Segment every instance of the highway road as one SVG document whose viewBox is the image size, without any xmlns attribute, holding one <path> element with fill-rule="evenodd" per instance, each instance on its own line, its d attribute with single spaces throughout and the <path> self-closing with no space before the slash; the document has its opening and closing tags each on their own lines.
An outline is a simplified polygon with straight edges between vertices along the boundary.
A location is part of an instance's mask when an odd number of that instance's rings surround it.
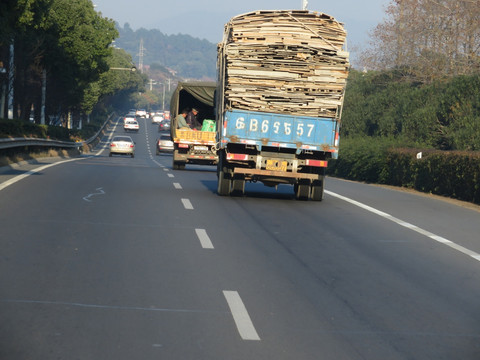
<svg viewBox="0 0 480 360">
<path fill-rule="evenodd" d="M 296 201 L 291 187 L 268 188 L 260 184 L 247 184 L 245 197 L 218 197 L 215 167 L 187 165 L 184 171 L 173 171 L 171 154 L 155 156 L 156 126 L 142 119 L 139 134 L 131 134 L 137 145 L 135 158 L 116 156 L 109 158 L 106 137 L 95 152 L 74 159 L 43 159 L 35 163 L 0 169 L 0 359 L 87 359 L 143 359 L 193 360 L 208 359 L 310 359 L 321 360 L 480 359 L 480 211 L 416 193 L 328 178 L 324 202 Z M 110 126 L 108 135 L 124 133 L 121 127 Z"/>
</svg>

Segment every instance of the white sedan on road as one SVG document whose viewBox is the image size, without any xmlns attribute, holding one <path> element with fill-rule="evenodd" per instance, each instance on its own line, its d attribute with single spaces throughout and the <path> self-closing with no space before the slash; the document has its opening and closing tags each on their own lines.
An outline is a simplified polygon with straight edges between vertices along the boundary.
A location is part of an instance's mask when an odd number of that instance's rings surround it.
<svg viewBox="0 0 480 360">
<path fill-rule="evenodd" d="M 129 119 L 127 118 L 124 123 L 124 128 L 125 132 L 129 131 L 133 131 L 138 132 L 139 130 L 139 125 L 137 121 L 132 119 Z"/>
<path fill-rule="evenodd" d="M 130 155 L 133 159 L 135 152 L 135 144 L 131 137 L 127 136 L 115 136 L 112 140 L 110 144 L 110 150 L 109 155 L 111 158 L 113 154 L 115 154 Z"/>
</svg>

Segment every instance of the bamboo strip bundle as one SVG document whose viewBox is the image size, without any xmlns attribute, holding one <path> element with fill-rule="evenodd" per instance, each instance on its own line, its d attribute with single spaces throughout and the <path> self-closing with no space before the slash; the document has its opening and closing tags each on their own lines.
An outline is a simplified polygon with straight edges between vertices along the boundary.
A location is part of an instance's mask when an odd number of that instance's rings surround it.
<svg viewBox="0 0 480 360">
<path fill-rule="evenodd" d="M 328 15 L 314 12 L 289 10 L 290 11 L 258 11 L 234 17 L 226 26 L 223 47 L 226 66 L 226 79 L 225 96 L 227 106 L 239 109 L 272 112 L 306 116 L 337 117 L 342 104 L 349 64 L 347 52 L 342 50 L 346 37 L 343 25 Z"/>
</svg>

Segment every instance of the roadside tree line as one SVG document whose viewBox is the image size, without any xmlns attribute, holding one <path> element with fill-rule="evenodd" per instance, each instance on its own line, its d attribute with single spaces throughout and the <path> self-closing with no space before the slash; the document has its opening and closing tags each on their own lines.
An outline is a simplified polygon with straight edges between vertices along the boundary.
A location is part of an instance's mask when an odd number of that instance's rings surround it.
<svg viewBox="0 0 480 360">
<path fill-rule="evenodd" d="M 404 76 L 423 83 L 428 83 L 436 80 L 449 78 L 453 76 L 479 74 L 480 68 L 480 0 L 392 0 L 386 10 L 386 19 L 375 28 L 371 35 L 371 46 L 363 53 L 362 62 L 366 68 L 379 70 L 396 69 L 403 72 Z"/>
<path fill-rule="evenodd" d="M 392 0 L 386 8 L 386 19 L 377 26 L 371 35 L 371 46 L 362 53 L 359 66 L 363 71 L 351 70 L 346 91 L 342 122 L 339 158 L 329 163 L 329 174 L 353 180 L 407 187 L 430 193 L 448 196 L 480 204 L 480 0 Z"/>
<path fill-rule="evenodd" d="M 1 113 L 0 117 L 9 118 L 8 109 L 13 110 L 13 118 L 28 121 L 33 108 L 35 123 L 47 122 L 52 117 L 74 120 L 91 114 L 95 107 L 106 107 L 116 99 L 110 97 L 115 94 L 119 96 L 116 101 L 120 103 L 130 94 L 144 89 L 145 78 L 137 72 L 129 71 L 115 71 L 110 68 L 127 69 L 133 68 L 131 56 L 121 49 L 114 49 L 111 45 L 118 34 L 113 20 L 105 18 L 95 10 L 91 0 L 3 0 L 0 5 L 0 74 Z"/>
</svg>

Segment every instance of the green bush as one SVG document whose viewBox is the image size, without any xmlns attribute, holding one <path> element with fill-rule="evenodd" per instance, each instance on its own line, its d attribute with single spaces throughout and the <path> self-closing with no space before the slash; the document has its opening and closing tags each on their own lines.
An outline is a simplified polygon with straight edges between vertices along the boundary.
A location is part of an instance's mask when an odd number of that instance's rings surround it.
<svg viewBox="0 0 480 360">
<path fill-rule="evenodd" d="M 96 123 L 94 124 L 88 124 L 84 126 L 82 130 L 70 130 L 66 128 L 58 126 L 39 125 L 34 123 L 17 120 L 10 120 L 0 119 L 0 137 L 30 137 L 47 139 L 47 138 L 64 141 L 81 140 L 86 140 L 93 136 L 100 129 L 100 125 Z"/>
<path fill-rule="evenodd" d="M 476 151 L 480 150 L 480 83 L 480 75 L 472 76 L 458 76 L 445 81 L 428 84 L 415 83 L 399 76 L 395 71 L 377 72 L 372 71 L 365 73 L 351 70 L 346 91 L 342 122 L 341 134 L 342 138 L 363 136 L 376 137 L 397 137 L 411 139 L 441 150 L 459 150 Z"/>
<path fill-rule="evenodd" d="M 338 160 L 330 160 L 327 174 L 352 180 L 373 183 L 377 183 L 410 188 L 420 191 L 454 198 L 480 204 L 480 152 L 441 151 L 439 150 L 398 147 L 402 142 L 397 140 L 368 137 L 364 138 L 346 139 L 341 141 L 339 156 Z M 417 153 L 422 152 L 422 157 L 417 160 Z"/>
</svg>

